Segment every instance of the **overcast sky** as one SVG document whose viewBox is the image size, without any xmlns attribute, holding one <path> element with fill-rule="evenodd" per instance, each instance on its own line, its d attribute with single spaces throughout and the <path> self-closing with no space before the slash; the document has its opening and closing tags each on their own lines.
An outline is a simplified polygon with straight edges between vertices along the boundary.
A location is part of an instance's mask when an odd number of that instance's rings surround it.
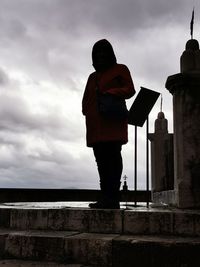
<svg viewBox="0 0 200 267">
<path fill-rule="evenodd" d="M 179 59 L 184 50 L 186 41 L 190 38 L 189 28 L 193 6 L 195 5 L 195 15 L 194 38 L 199 39 L 200 35 L 200 8 L 198 2 L 185 0 L 72 0 L 1 0 L 0 17 L 0 162 L 0 187 L 71 188 L 98 188 L 98 176 L 94 159 L 91 148 L 86 148 L 85 135 L 85 122 L 81 112 L 81 101 L 88 75 L 93 71 L 91 59 L 91 50 L 94 43 L 99 39 L 106 38 L 111 42 L 114 48 L 118 62 L 129 66 L 137 93 L 142 86 L 161 92 L 163 96 L 163 110 L 169 122 L 169 131 L 172 132 L 172 97 L 165 88 L 167 76 L 180 72 Z M 132 187 L 133 173 L 133 137 L 134 127 L 129 127 L 129 144 L 123 147 L 124 167 L 123 175 L 128 175 L 128 185 Z M 138 173 L 139 177 L 139 187 L 144 186 L 143 179 L 145 172 L 145 129 L 139 129 Z M 160 99 L 150 114 L 150 131 L 153 132 L 153 125 L 160 108 Z M 128 107 L 134 101 L 135 96 L 128 103 Z"/>
</svg>

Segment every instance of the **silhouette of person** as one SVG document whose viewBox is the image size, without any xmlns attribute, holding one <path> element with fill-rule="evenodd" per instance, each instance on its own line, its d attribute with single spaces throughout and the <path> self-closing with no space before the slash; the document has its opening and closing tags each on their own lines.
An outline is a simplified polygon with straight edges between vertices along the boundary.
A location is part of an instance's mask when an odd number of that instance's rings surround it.
<svg viewBox="0 0 200 267">
<path fill-rule="evenodd" d="M 86 119 L 86 138 L 88 147 L 92 147 L 96 161 L 100 180 L 101 198 L 95 203 L 90 203 L 89 208 L 116 209 L 120 208 L 119 198 L 120 182 L 122 173 L 123 165 L 121 153 L 122 146 L 128 142 L 128 126 L 127 119 L 117 119 L 107 118 L 101 115 L 98 110 L 96 86 L 98 81 L 98 88 L 101 93 L 108 93 L 122 98 L 127 99 L 133 96 L 135 92 L 134 85 L 129 70 L 125 65 L 117 63 L 113 48 L 109 41 L 102 39 L 95 43 L 92 50 L 92 60 L 95 71 L 89 77 L 85 89 L 82 101 L 82 111 Z"/>
</svg>

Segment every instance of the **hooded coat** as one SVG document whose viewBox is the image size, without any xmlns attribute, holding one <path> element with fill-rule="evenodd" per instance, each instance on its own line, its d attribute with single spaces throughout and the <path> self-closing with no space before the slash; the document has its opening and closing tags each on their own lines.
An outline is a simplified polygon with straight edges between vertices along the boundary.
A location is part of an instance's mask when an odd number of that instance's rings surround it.
<svg viewBox="0 0 200 267">
<path fill-rule="evenodd" d="M 96 87 L 98 81 L 98 88 L 101 93 L 109 93 L 122 98 L 127 99 L 134 95 L 135 91 L 132 79 L 129 70 L 125 65 L 121 64 L 117 64 L 113 49 L 110 43 L 106 40 L 100 40 L 95 44 L 93 48 L 92 55 L 93 65 L 96 71 L 91 74 L 88 79 L 85 89 L 82 101 L 82 112 L 86 119 L 86 134 L 87 146 L 92 147 L 97 143 L 101 142 L 116 141 L 121 142 L 119 143 L 124 144 L 128 142 L 128 126 L 127 119 L 116 120 L 116 119 L 102 117 L 102 115 L 98 112 L 97 99 Z M 97 57 L 99 52 L 101 53 L 103 51 L 105 59 L 99 62 Z"/>
</svg>

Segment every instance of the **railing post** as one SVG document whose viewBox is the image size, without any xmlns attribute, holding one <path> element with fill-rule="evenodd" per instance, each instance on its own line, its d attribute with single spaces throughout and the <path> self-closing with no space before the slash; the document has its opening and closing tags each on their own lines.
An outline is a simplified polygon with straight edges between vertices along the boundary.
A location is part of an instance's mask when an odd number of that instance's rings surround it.
<svg viewBox="0 0 200 267">
<path fill-rule="evenodd" d="M 137 126 L 135 126 L 135 144 L 134 159 L 134 187 L 135 195 L 136 197 L 137 189 Z M 137 202 L 135 198 L 135 207 L 137 204 Z"/>
<path fill-rule="evenodd" d="M 148 141 L 149 125 L 149 117 L 147 117 L 146 124 L 146 188 L 147 194 L 148 196 L 149 190 L 149 145 Z M 147 202 L 146 201 L 147 207 L 149 207 L 149 200 L 147 196 Z"/>
</svg>

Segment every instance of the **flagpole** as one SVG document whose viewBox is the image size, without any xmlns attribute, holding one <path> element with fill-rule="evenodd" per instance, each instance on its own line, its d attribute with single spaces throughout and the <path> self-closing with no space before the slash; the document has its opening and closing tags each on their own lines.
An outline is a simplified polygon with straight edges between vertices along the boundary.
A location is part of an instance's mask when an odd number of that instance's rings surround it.
<svg viewBox="0 0 200 267">
<path fill-rule="evenodd" d="M 162 94 L 161 95 L 161 99 L 160 106 L 160 110 L 162 113 L 163 100 Z"/>
<path fill-rule="evenodd" d="M 193 33 L 194 19 L 194 8 L 193 6 L 192 16 L 190 24 L 190 31 L 191 39 L 193 39 Z"/>
</svg>

